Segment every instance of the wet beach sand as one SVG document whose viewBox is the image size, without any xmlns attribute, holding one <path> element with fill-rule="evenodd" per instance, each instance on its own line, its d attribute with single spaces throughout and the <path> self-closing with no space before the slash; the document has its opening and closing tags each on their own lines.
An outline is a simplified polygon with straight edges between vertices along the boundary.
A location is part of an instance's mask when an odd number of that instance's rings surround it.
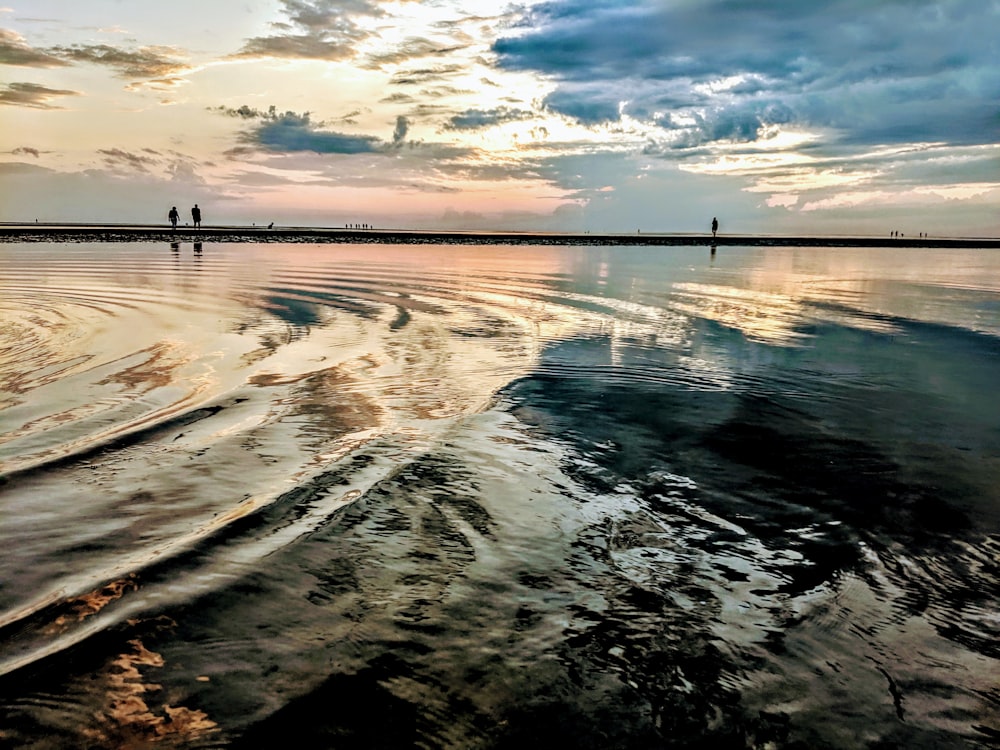
<svg viewBox="0 0 1000 750">
<path fill-rule="evenodd" d="M 205 226 L 198 230 L 182 226 L 176 230 L 156 225 L 112 224 L 0 223 L 0 242 L 179 242 L 272 243 L 276 242 L 421 244 L 520 244 L 543 245 L 658 246 L 879 247 L 964 248 L 1000 248 L 1000 238 L 946 237 L 898 237 L 839 235 L 816 236 L 782 235 L 687 234 L 647 232 L 625 233 L 605 233 L 457 230 L 447 231 L 373 228 L 367 229 L 322 227 Z"/>
</svg>

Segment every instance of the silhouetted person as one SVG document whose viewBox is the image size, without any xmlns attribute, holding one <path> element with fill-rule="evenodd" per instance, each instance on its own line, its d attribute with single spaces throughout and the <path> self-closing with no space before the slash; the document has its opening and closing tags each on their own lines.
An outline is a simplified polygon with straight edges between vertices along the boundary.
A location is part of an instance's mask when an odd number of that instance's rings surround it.
<svg viewBox="0 0 1000 750">
<path fill-rule="evenodd" d="M 172 226 L 172 230 L 176 230 L 177 224 L 179 220 L 179 214 L 177 210 L 176 205 L 170 209 L 168 216 Z"/>
<path fill-rule="evenodd" d="M 196 229 L 201 227 L 201 210 L 196 203 L 191 210 L 193 225 Z"/>
<path fill-rule="evenodd" d="M 713 239 L 716 235 L 719 225 L 717 218 L 713 217 L 711 226 L 713 237 Z"/>
<path fill-rule="evenodd" d="M 268 225 L 268 229 L 273 229 L 274 223 L 272 222 Z"/>
</svg>

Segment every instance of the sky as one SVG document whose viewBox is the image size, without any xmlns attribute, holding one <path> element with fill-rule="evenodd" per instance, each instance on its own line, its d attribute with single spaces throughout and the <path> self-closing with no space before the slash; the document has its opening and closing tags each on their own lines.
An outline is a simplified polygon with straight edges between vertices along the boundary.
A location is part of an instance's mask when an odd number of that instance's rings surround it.
<svg viewBox="0 0 1000 750">
<path fill-rule="evenodd" d="M 16 0 L 0 9 L 0 221 L 164 222 L 174 204 L 185 222 L 198 202 L 205 223 L 325 226 L 366 223 L 377 227 L 622 232 L 704 232 L 716 215 L 724 233 L 908 234 L 1000 237 L 1000 0 L 524 0 L 198 0 Z"/>
</svg>

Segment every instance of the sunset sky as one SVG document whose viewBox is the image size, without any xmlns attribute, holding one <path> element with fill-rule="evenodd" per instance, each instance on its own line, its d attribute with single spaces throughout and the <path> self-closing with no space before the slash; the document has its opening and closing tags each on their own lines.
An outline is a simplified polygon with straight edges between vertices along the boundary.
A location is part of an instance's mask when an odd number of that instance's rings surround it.
<svg viewBox="0 0 1000 750">
<path fill-rule="evenodd" d="M 335 226 L 358 222 L 395 227 L 701 232 L 717 214 L 724 232 L 911 233 L 1000 236 L 1000 0 L 552 0 L 548 2 L 325 0 L 17 0 L 0 11 L 0 220 L 165 222 L 171 204 L 188 220 L 194 202 L 203 208 L 205 225 L 228 223 Z"/>
</svg>

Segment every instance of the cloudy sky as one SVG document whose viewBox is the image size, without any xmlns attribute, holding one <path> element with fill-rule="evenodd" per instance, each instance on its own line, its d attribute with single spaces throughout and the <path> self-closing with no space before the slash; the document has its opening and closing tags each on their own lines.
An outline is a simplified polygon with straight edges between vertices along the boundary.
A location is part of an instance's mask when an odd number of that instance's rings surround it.
<svg viewBox="0 0 1000 750">
<path fill-rule="evenodd" d="M 165 221 L 169 206 L 202 205 L 206 223 L 269 223 L 332 226 L 364 221 L 378 226 L 703 232 L 714 214 L 731 232 L 915 233 L 1000 236 L 1000 0 L 562 0 L 511 2 L 494 0 L 16 0 L 0 12 L 0 220 Z"/>
</svg>

